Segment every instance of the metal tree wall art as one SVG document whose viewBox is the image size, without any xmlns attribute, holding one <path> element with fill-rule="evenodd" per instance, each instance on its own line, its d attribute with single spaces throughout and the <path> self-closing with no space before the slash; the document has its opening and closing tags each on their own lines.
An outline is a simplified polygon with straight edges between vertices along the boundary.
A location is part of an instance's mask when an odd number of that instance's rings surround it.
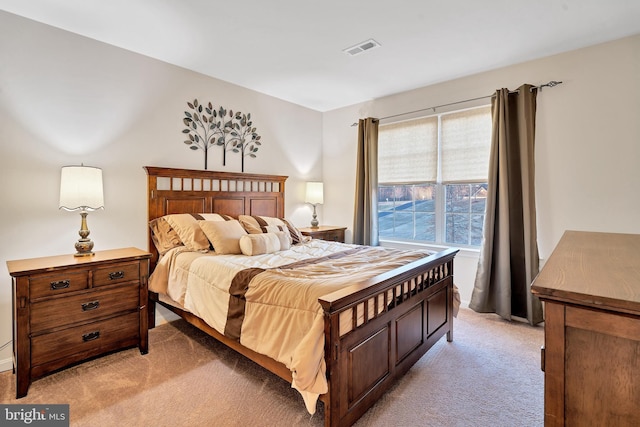
<svg viewBox="0 0 640 427">
<path fill-rule="evenodd" d="M 232 121 L 225 123 L 225 134 L 229 136 L 225 143 L 230 144 L 232 152 L 241 154 L 241 169 L 244 173 L 244 159 L 248 156 L 252 158 L 256 157 L 255 153 L 257 152 L 261 143 L 260 141 L 261 137 L 256 132 L 256 128 L 252 126 L 251 116 L 250 113 L 245 115 L 237 111 Z"/>
<path fill-rule="evenodd" d="M 192 150 L 202 149 L 204 151 L 205 169 L 207 169 L 208 163 L 208 151 L 210 147 L 218 144 L 218 140 L 224 141 L 224 132 L 221 128 L 221 120 L 217 120 L 217 114 L 210 102 L 205 108 L 195 99 L 192 103 L 187 101 L 187 105 L 194 111 L 184 111 L 185 117 L 183 121 L 186 127 L 182 132 L 188 135 L 189 139 L 184 141 Z"/>
<path fill-rule="evenodd" d="M 192 112 L 186 111 L 183 121 L 186 127 L 182 132 L 189 135 L 189 139 L 184 141 L 192 150 L 203 149 L 205 160 L 205 170 L 208 166 L 208 152 L 211 147 L 217 146 L 222 148 L 223 166 L 226 165 L 226 152 L 241 153 L 241 169 L 244 173 L 244 158 L 248 156 L 254 159 L 261 143 L 261 139 L 251 121 L 251 115 L 238 112 L 234 114 L 232 110 L 227 111 L 224 107 L 214 110 L 210 101 L 205 107 L 196 99 L 192 102 L 186 102 Z"/>
</svg>

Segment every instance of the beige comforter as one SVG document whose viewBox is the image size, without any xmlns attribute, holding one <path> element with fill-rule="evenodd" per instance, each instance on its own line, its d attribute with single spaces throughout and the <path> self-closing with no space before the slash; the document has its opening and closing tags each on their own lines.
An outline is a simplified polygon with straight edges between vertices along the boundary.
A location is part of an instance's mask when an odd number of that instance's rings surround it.
<svg viewBox="0 0 640 427">
<path fill-rule="evenodd" d="M 309 412 L 314 413 L 318 396 L 327 392 L 326 368 L 324 360 L 324 327 L 323 312 L 317 298 L 339 289 L 368 279 L 389 270 L 426 256 L 427 252 L 407 251 L 378 247 L 365 247 L 318 240 L 314 240 L 277 253 L 257 256 L 204 254 L 177 249 L 168 252 L 159 263 L 150 279 L 150 290 L 167 295 L 181 306 L 206 321 L 211 327 L 251 349 L 281 362 L 291 370 L 293 379 L 292 386 L 302 394 Z"/>
</svg>

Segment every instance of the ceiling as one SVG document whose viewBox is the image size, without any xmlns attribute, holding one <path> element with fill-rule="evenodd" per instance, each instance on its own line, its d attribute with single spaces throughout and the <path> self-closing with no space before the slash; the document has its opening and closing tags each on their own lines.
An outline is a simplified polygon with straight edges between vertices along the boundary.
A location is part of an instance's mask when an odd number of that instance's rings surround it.
<svg viewBox="0 0 640 427">
<path fill-rule="evenodd" d="M 55 0 L 0 0 L 0 9 L 248 88 L 319 111 L 325 111 L 440 82 L 640 33 L 640 0 L 269 0 Z M 372 38 L 382 46 L 349 57 L 343 50 Z"/>
</svg>

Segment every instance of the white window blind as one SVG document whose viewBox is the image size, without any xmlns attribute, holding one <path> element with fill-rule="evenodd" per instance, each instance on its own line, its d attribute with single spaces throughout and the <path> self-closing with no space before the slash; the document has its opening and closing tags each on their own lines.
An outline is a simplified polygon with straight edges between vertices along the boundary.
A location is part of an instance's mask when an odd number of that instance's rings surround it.
<svg viewBox="0 0 640 427">
<path fill-rule="evenodd" d="M 490 151 L 491 132 L 490 107 L 472 109 L 449 114 L 441 115 L 441 152 L 442 174 L 441 179 L 443 183 L 452 182 L 486 182 L 488 178 L 488 162 Z"/>
<path fill-rule="evenodd" d="M 382 183 L 389 183 L 435 182 L 437 178 L 438 144 L 438 117 L 434 116 L 406 122 L 402 122 L 380 126 L 378 138 L 378 181 Z"/>
<path fill-rule="evenodd" d="M 435 115 L 430 117 L 382 125 L 379 129 L 378 165 L 379 169 L 378 192 L 378 230 L 381 239 L 432 242 L 442 246 L 447 244 L 478 246 L 482 239 L 492 127 L 491 106 L 476 108 Z"/>
</svg>

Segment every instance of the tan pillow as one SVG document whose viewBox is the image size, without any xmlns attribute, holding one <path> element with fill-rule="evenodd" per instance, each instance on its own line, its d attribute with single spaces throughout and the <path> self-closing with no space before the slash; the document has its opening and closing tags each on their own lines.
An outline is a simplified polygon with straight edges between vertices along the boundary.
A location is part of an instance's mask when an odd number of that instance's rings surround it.
<svg viewBox="0 0 640 427">
<path fill-rule="evenodd" d="M 169 250 L 175 247 L 184 245 L 177 233 L 166 220 L 165 218 L 157 218 L 149 222 L 150 227 L 152 232 L 151 235 L 152 240 L 159 254 L 164 255 Z"/>
<path fill-rule="evenodd" d="M 272 217 L 260 216 L 239 215 L 238 219 L 248 233 L 253 234 L 264 233 L 278 231 L 284 231 L 290 234 L 292 244 L 295 244 L 311 240 L 302 235 L 300 231 L 288 221 L 284 219 Z"/>
<path fill-rule="evenodd" d="M 202 230 L 208 239 L 210 241 L 214 251 L 219 254 L 240 254 L 241 252 L 239 241 L 241 237 L 247 234 L 243 227 L 241 225 L 238 220 L 220 221 L 210 221 L 200 220 L 198 222 Z"/>
<path fill-rule="evenodd" d="M 273 232 L 256 234 L 247 234 L 241 237 L 239 241 L 240 248 L 243 254 L 249 256 L 266 254 L 288 249 L 290 248 L 290 241 L 288 233 L 282 231 Z"/>
<path fill-rule="evenodd" d="M 236 218 L 234 218 L 228 215 L 221 214 L 215 213 L 200 213 L 194 215 L 197 220 L 218 221 L 223 221 L 232 220 Z"/>
<path fill-rule="evenodd" d="M 190 214 L 170 214 L 163 217 L 167 222 L 177 233 L 181 241 L 189 250 L 196 251 L 204 251 L 209 249 L 209 241 L 198 224 L 198 221 L 194 215 Z"/>
</svg>

